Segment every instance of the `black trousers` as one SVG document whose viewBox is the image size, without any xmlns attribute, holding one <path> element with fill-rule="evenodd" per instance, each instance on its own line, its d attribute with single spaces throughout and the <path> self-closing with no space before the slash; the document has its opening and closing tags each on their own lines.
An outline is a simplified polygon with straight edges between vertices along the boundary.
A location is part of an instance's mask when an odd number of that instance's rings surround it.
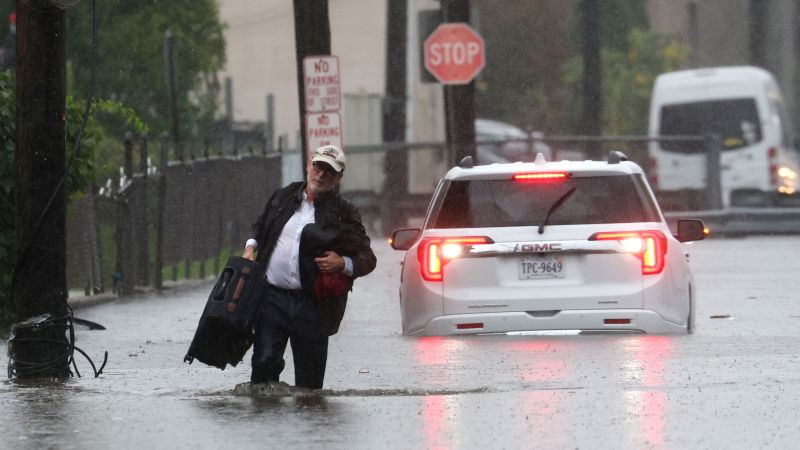
<svg viewBox="0 0 800 450">
<path fill-rule="evenodd" d="M 255 334 L 253 347 L 251 383 L 277 382 L 285 364 L 283 357 L 287 342 L 291 343 L 295 372 L 295 386 L 300 387 L 318 389 L 322 388 L 327 358 L 328 338 L 325 327 L 311 298 L 301 290 L 288 290 L 268 285 L 263 294 L 255 324 Z"/>
</svg>

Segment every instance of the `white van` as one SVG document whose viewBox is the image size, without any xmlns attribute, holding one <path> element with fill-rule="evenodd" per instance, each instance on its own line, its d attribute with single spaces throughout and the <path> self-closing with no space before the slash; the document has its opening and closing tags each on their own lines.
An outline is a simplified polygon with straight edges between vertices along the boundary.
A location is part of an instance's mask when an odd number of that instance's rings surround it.
<svg viewBox="0 0 800 450">
<path fill-rule="evenodd" d="M 781 92 L 773 76 L 765 70 L 754 67 L 720 67 L 664 73 L 656 79 L 650 106 L 649 136 L 685 135 L 694 136 L 717 134 L 723 139 L 720 160 L 720 177 L 723 206 L 766 206 L 778 203 L 784 198 L 796 192 L 798 181 L 798 156 L 793 144 L 793 136 Z M 649 147 L 651 162 L 651 183 L 660 196 L 687 203 L 706 197 L 698 191 L 706 191 L 706 144 L 702 142 L 663 142 L 652 142 Z"/>
</svg>

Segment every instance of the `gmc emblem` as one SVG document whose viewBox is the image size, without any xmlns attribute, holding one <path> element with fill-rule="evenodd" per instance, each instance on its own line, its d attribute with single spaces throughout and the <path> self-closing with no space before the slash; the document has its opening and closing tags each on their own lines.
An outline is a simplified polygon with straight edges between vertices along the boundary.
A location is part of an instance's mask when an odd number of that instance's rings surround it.
<svg viewBox="0 0 800 450">
<path fill-rule="evenodd" d="M 516 244 L 514 248 L 514 252 L 547 252 L 562 251 L 561 243 L 534 243 L 532 244 Z"/>
</svg>

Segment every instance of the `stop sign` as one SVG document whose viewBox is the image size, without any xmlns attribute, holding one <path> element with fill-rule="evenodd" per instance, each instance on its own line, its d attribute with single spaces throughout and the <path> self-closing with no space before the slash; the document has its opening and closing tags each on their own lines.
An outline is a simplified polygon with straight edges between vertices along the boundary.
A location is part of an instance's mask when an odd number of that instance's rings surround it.
<svg viewBox="0 0 800 450">
<path fill-rule="evenodd" d="M 439 26 L 424 42 L 424 63 L 427 70 L 443 84 L 467 84 L 481 71 L 485 64 L 484 42 L 481 36 L 465 23 L 446 23 Z"/>
</svg>

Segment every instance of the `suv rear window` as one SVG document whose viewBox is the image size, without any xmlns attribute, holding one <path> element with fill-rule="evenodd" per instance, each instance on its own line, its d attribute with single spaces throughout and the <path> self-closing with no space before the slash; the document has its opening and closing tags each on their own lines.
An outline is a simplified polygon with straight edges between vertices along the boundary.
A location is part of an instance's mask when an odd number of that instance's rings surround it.
<svg viewBox="0 0 800 450">
<path fill-rule="evenodd" d="M 644 182 L 640 175 L 622 175 L 572 178 L 563 181 L 547 182 L 523 182 L 511 180 L 453 180 L 445 187 L 438 212 L 431 222 L 433 228 L 468 228 L 530 226 L 539 225 L 544 219 L 549 208 L 572 188 L 577 188 L 549 217 L 548 225 L 650 222 L 659 220 L 655 206 L 644 188 Z"/>
</svg>

